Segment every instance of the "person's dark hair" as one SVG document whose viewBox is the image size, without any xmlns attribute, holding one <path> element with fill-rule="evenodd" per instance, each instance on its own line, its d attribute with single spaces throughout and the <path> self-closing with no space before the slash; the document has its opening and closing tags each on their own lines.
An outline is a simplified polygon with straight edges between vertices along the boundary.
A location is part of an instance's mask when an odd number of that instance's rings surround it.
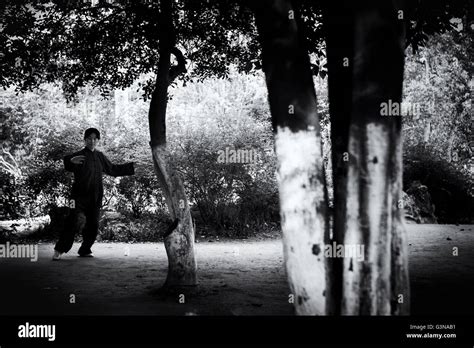
<svg viewBox="0 0 474 348">
<path fill-rule="evenodd" d="M 95 133 L 98 140 L 99 138 L 100 140 L 100 132 L 95 128 L 89 128 L 85 131 L 84 135 L 84 139 L 85 139 L 91 135 L 93 133 Z"/>
</svg>

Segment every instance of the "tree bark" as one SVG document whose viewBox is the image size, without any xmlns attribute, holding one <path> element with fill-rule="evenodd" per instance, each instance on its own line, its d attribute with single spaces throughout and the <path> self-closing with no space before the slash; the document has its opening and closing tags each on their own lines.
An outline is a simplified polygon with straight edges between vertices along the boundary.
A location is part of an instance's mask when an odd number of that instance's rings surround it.
<svg viewBox="0 0 474 348">
<path fill-rule="evenodd" d="M 277 178 L 279 188 L 281 221 L 283 234 L 284 257 L 290 288 L 294 296 L 296 313 L 300 315 L 325 315 L 331 313 L 330 265 L 328 259 L 324 257 L 324 246 L 329 240 L 327 213 L 327 197 L 325 193 L 325 179 L 323 171 L 322 146 L 316 103 L 316 97 L 302 27 L 297 13 L 288 0 L 268 0 L 257 2 L 255 6 L 256 21 L 262 47 L 262 59 L 268 91 L 278 165 Z"/>
<path fill-rule="evenodd" d="M 362 245 L 364 249 L 364 261 L 358 261 L 351 256 L 343 259 L 343 274 L 341 313 L 345 315 L 375 315 L 408 314 L 409 306 L 409 291 L 406 236 L 401 198 L 402 188 L 402 159 L 401 120 L 399 116 L 381 116 L 381 105 L 389 101 L 401 103 L 404 59 L 404 39 L 403 20 L 398 18 L 399 12 L 402 8 L 391 2 L 361 1 L 348 5 L 353 17 L 353 30 L 346 33 L 353 36 L 354 55 L 350 60 L 352 66 L 352 105 L 350 115 L 346 121 L 349 125 L 348 145 L 349 157 L 347 172 L 347 179 L 338 181 L 337 185 L 344 185 L 345 201 L 345 213 L 343 228 L 344 245 Z"/>
<path fill-rule="evenodd" d="M 155 89 L 152 95 L 149 112 L 150 143 L 155 171 L 168 207 L 173 223 L 165 235 L 164 241 L 169 263 L 167 277 L 164 286 L 169 287 L 192 286 L 197 284 L 196 268 L 196 261 L 194 251 L 194 231 L 188 201 L 182 181 L 178 173 L 173 166 L 173 161 L 166 145 L 166 115 L 169 83 L 184 69 L 184 60 L 174 45 L 175 40 L 172 19 L 172 5 L 171 0 L 161 0 L 160 5 L 159 21 L 160 25 L 160 39 L 159 44 L 160 56 Z M 180 64 L 176 67 L 171 67 L 170 58 L 172 52 L 176 55 Z"/>
<path fill-rule="evenodd" d="M 331 150 L 333 193 L 332 240 L 339 245 L 344 243 L 344 233 L 346 210 L 345 200 L 347 195 L 346 183 L 348 172 L 348 146 L 350 117 L 352 104 L 352 77 L 353 37 L 347 34 L 352 32 L 353 20 L 351 12 L 346 8 L 339 6 L 329 6 L 324 9 L 326 44 L 328 64 L 328 84 L 329 110 L 331 125 Z M 343 258 L 334 258 L 333 265 L 332 284 L 335 314 L 340 314 L 341 308 L 343 269 Z"/>
</svg>

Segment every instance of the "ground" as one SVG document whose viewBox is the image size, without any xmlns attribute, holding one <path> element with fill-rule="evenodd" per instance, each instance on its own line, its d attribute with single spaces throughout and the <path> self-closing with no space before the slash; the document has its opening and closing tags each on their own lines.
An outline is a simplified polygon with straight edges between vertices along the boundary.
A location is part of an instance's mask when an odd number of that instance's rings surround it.
<svg viewBox="0 0 474 348">
<path fill-rule="evenodd" d="M 0 277 L 1 281 L 0 314 L 5 315 L 224 315 L 293 315 L 293 307 L 287 299 L 290 294 L 283 265 L 283 252 L 281 240 L 267 240 L 211 241 L 202 238 L 196 246 L 199 280 L 199 286 L 176 294 L 164 294 L 157 291 L 165 279 L 167 268 L 166 252 L 162 243 L 96 243 L 93 248 L 95 258 L 79 258 L 76 254 L 79 243 L 58 262 L 51 261 L 53 243 L 40 244 L 38 262 L 32 262 L 26 259 L 0 259 Z M 412 314 L 473 314 L 474 274 L 474 225 L 408 225 L 410 274 L 412 293 Z M 453 247 L 458 247 L 458 256 L 453 256 Z"/>
</svg>

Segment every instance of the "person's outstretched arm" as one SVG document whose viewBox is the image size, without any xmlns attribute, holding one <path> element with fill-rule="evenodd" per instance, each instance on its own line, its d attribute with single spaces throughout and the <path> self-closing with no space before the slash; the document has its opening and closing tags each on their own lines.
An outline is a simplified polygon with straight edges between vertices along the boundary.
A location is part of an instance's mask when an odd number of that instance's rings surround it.
<svg viewBox="0 0 474 348">
<path fill-rule="evenodd" d="M 131 162 L 119 165 L 113 164 L 110 161 L 104 154 L 100 153 L 100 157 L 102 162 L 103 167 L 103 171 L 107 174 L 115 177 L 119 176 L 134 175 L 135 173 L 134 162 Z"/>
<path fill-rule="evenodd" d="M 65 170 L 70 172 L 74 172 L 78 167 L 78 166 L 83 164 L 85 157 L 79 153 L 73 153 L 75 154 L 68 155 L 63 158 L 64 166 Z"/>
</svg>

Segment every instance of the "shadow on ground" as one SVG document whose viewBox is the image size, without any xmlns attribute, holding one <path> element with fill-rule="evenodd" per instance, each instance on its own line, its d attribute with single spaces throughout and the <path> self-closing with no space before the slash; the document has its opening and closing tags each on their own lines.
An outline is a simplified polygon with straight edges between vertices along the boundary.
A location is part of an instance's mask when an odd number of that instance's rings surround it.
<svg viewBox="0 0 474 348">
<path fill-rule="evenodd" d="M 40 244 L 38 262 L 31 262 L 27 259 L 0 259 L 0 275 L 1 283 L 0 314 L 5 315 L 293 315 L 293 306 L 288 302 L 289 290 L 283 265 L 283 256 L 281 240 L 245 240 L 196 244 L 199 280 L 198 286 L 173 292 L 163 292 L 159 290 L 166 277 L 167 265 L 166 253 L 162 244 L 97 243 L 94 247 L 95 258 L 80 258 L 76 256 L 78 244 L 58 262 L 51 261 L 53 244 Z M 472 294 L 474 294 L 474 230 L 473 226 L 419 225 L 408 225 L 412 298 L 412 315 L 443 315 L 452 314 L 471 315 L 474 310 Z M 453 247 L 458 247 L 458 256 L 453 255 Z"/>
</svg>

